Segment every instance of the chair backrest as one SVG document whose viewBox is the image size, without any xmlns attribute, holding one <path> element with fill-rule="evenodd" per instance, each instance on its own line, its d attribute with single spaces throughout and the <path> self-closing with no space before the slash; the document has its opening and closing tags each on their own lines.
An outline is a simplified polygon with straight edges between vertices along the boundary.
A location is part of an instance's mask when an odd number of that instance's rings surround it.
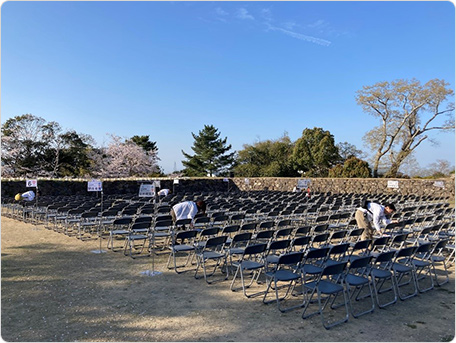
<svg viewBox="0 0 456 343">
<path fill-rule="evenodd" d="M 212 217 L 213 218 L 213 222 L 215 223 L 219 223 L 227 221 L 229 219 L 227 215 L 218 215 L 220 216 Z"/>
<path fill-rule="evenodd" d="M 218 237 L 214 237 L 210 238 L 206 241 L 205 248 L 209 248 L 211 249 L 216 248 L 222 246 L 226 243 L 228 237 L 226 236 L 216 236 Z"/>
<path fill-rule="evenodd" d="M 345 254 L 347 251 L 350 245 L 349 243 L 343 243 L 341 244 L 335 245 L 330 248 L 329 255 L 338 255 Z"/>
<path fill-rule="evenodd" d="M 445 240 L 441 240 L 436 243 L 433 249 L 433 253 L 437 253 L 437 252 L 445 247 L 448 241 L 447 239 L 443 239 Z"/>
<path fill-rule="evenodd" d="M 172 220 L 172 216 L 170 215 L 159 215 L 161 216 L 157 216 L 155 219 L 156 222 L 164 220 Z"/>
<path fill-rule="evenodd" d="M 232 224 L 232 225 L 225 226 L 222 230 L 222 234 L 228 234 L 236 232 L 238 232 L 240 228 L 240 225 L 236 224 Z"/>
<path fill-rule="evenodd" d="M 155 228 L 168 227 L 172 226 L 173 224 L 172 220 L 160 220 L 162 221 L 157 221 L 154 226 Z"/>
<path fill-rule="evenodd" d="M 210 222 L 210 218 L 208 217 L 197 217 L 199 218 L 195 218 L 194 223 L 195 224 L 209 223 Z"/>
<path fill-rule="evenodd" d="M 285 254 L 279 257 L 279 259 L 277 265 L 296 265 L 300 263 L 302 261 L 304 254 L 303 252 L 294 252 L 286 254 Z"/>
<path fill-rule="evenodd" d="M 375 263 L 379 263 L 390 262 L 396 253 L 396 251 L 387 251 L 382 253 L 381 253 L 376 257 L 374 261 Z"/>
<path fill-rule="evenodd" d="M 388 243 L 391 237 L 387 236 L 382 236 L 384 237 L 380 237 L 373 240 L 372 245 L 372 249 L 376 248 L 374 247 L 384 246 Z"/>
<path fill-rule="evenodd" d="M 354 244 L 352 249 L 353 251 L 360 250 L 364 250 L 368 249 L 372 241 L 371 239 L 367 239 L 365 240 L 359 241 Z"/>
<path fill-rule="evenodd" d="M 190 230 L 188 231 L 184 231 L 178 232 L 175 238 L 175 240 L 179 240 L 183 241 L 189 239 L 195 238 L 198 232 L 198 230 Z"/>
<path fill-rule="evenodd" d="M 258 228 L 260 230 L 269 229 L 273 227 L 274 226 L 274 222 L 272 221 L 267 221 L 265 222 L 261 222 Z"/>
<path fill-rule="evenodd" d="M 408 233 L 404 234 L 399 234 L 392 237 L 390 243 L 391 246 L 395 244 L 401 244 L 406 241 L 408 234 Z"/>
<path fill-rule="evenodd" d="M 273 230 L 264 230 L 266 231 L 261 231 L 256 235 L 256 239 L 265 239 L 272 238 L 274 234 L 275 231 Z"/>
<path fill-rule="evenodd" d="M 316 233 L 321 233 L 326 231 L 328 229 L 329 225 L 330 224 L 322 224 L 315 226 L 314 230 L 312 231 Z"/>
<path fill-rule="evenodd" d="M 433 245 L 430 241 L 429 243 L 425 243 L 418 246 L 415 252 L 415 254 L 427 254 L 430 250 L 431 252 L 432 246 Z"/>
<path fill-rule="evenodd" d="M 359 229 L 355 229 L 351 230 L 348 234 L 348 237 L 357 237 L 361 236 L 364 230 L 364 228 L 357 228 Z"/>
<path fill-rule="evenodd" d="M 333 239 L 340 239 L 344 238 L 347 234 L 347 231 L 345 230 L 338 230 L 340 231 L 336 231 L 331 234 L 331 239 L 330 237 L 331 241 Z"/>
<path fill-rule="evenodd" d="M 153 219 L 151 216 L 140 216 L 142 217 L 138 217 L 134 219 L 134 222 L 137 223 L 142 222 L 146 222 L 151 223 Z"/>
<path fill-rule="evenodd" d="M 236 243 L 237 242 L 243 242 L 251 240 L 252 234 L 251 232 L 243 232 L 235 235 L 232 239 L 232 244 Z"/>
<path fill-rule="evenodd" d="M 259 254 L 263 253 L 266 251 L 267 245 L 266 243 L 261 243 L 259 244 L 251 245 L 245 248 L 244 252 L 244 256 Z"/>
<path fill-rule="evenodd" d="M 349 265 L 349 269 L 358 269 L 367 267 L 369 265 L 372 258 L 372 256 L 363 256 L 365 257 L 360 257 L 351 261 Z"/>
<path fill-rule="evenodd" d="M 257 223 L 245 223 L 247 224 L 243 224 L 240 229 L 241 231 L 248 230 L 253 230 L 251 231 L 255 230 Z"/>
<path fill-rule="evenodd" d="M 334 275 L 338 275 L 343 273 L 347 265 L 347 264 L 346 260 L 345 262 L 341 262 L 335 263 L 325 267 L 322 272 L 322 275 L 327 275 L 325 276 Z"/>
<path fill-rule="evenodd" d="M 309 231 L 310 233 L 311 226 L 303 226 L 305 227 L 300 227 L 296 230 L 295 235 L 308 235 Z"/>
<path fill-rule="evenodd" d="M 290 235 L 292 230 L 294 229 L 292 228 L 283 228 L 285 229 L 280 229 L 276 231 L 276 235 L 275 236 L 276 238 L 281 237 L 286 237 Z"/>
<path fill-rule="evenodd" d="M 176 227 L 177 226 L 188 225 L 190 224 L 192 220 L 190 218 L 186 218 L 184 219 L 180 219 L 175 222 Z"/>
<path fill-rule="evenodd" d="M 121 217 L 123 218 L 118 218 L 113 221 L 113 225 L 127 225 L 131 223 L 132 221 L 132 217 Z"/>
<path fill-rule="evenodd" d="M 291 220 L 287 219 L 283 219 L 285 220 L 280 220 L 277 224 L 277 226 L 278 228 L 283 226 L 287 226 L 291 225 Z"/>
<path fill-rule="evenodd" d="M 329 233 L 322 233 L 324 234 L 320 234 L 313 236 L 312 243 L 320 243 L 328 241 Z"/>
<path fill-rule="evenodd" d="M 150 227 L 150 223 L 146 222 L 140 222 L 132 224 L 131 229 L 132 231 L 140 229 L 148 229 Z"/>
<path fill-rule="evenodd" d="M 403 248 L 398 251 L 395 258 L 396 260 L 401 257 L 409 257 L 413 255 L 417 247 L 415 246 L 411 246 L 409 247 Z"/>
<path fill-rule="evenodd" d="M 310 236 L 301 236 L 299 237 L 295 237 L 297 238 L 293 239 L 292 244 L 293 247 L 300 247 L 307 246 L 310 242 L 312 237 Z"/>
<path fill-rule="evenodd" d="M 329 247 L 325 247 L 316 249 L 312 250 L 309 250 L 306 255 L 306 259 L 315 259 L 326 258 L 330 249 Z"/>
<path fill-rule="evenodd" d="M 287 239 L 283 239 L 285 240 L 279 240 L 271 242 L 269 246 L 269 251 L 281 250 L 286 249 L 290 246 L 291 240 Z"/>
<path fill-rule="evenodd" d="M 232 221 L 236 221 L 245 219 L 245 214 L 243 213 L 241 214 L 236 214 L 231 216 L 230 220 Z"/>
<path fill-rule="evenodd" d="M 207 228 L 202 230 L 200 233 L 200 237 L 204 237 L 217 235 L 219 233 L 220 229 L 219 227 L 210 227 L 212 228 Z"/>
</svg>

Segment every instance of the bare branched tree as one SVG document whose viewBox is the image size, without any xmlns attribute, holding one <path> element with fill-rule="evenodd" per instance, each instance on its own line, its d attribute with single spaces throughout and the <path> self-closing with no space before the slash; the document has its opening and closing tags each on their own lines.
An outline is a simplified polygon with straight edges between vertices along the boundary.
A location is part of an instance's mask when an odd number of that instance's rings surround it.
<svg viewBox="0 0 456 343">
<path fill-rule="evenodd" d="M 384 176 L 394 177 L 405 159 L 424 141 L 429 138 L 428 132 L 438 130 L 443 131 L 454 130 L 454 103 L 448 101 L 453 97 L 454 92 L 445 81 L 437 79 L 431 80 L 423 85 L 418 80 L 398 80 L 391 82 L 381 82 L 371 86 L 365 86 L 357 94 L 356 100 L 365 112 L 379 118 L 381 123 L 364 136 L 364 142 L 375 154 L 373 161 L 373 173 L 376 178 L 383 157 L 389 157 L 389 168 Z"/>
</svg>

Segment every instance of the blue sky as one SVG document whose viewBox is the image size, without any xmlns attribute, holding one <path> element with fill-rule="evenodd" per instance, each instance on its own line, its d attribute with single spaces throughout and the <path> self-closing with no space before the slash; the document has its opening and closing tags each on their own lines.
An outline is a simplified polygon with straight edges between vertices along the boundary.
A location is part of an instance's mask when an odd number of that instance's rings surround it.
<svg viewBox="0 0 456 343">
<path fill-rule="evenodd" d="M 107 132 L 126 138 L 135 135 L 149 135 L 159 148 L 160 166 L 167 172 L 182 168 L 182 150 L 192 154 L 193 133 L 197 134 L 205 125 L 215 125 L 236 151 L 259 140 L 277 139 L 287 132 L 292 140 L 298 139 L 305 128 L 321 127 L 334 135 L 336 142 L 348 142 L 369 153 L 362 141 L 362 136 L 379 122 L 365 113 L 355 102 L 356 91 L 381 81 L 415 78 L 424 83 L 433 78 L 445 79 L 454 90 L 455 74 L 455 8 L 451 2 L 306 2 L 80 2 L 62 1 L 38 2 L 3 2 L 1 13 L 1 122 L 18 115 L 28 113 L 61 123 L 62 128 L 92 135 L 100 146 L 108 141 Z M 441 159 L 455 162 L 455 133 L 433 135 L 440 144 L 436 147 L 427 142 L 417 149 L 416 158 L 422 167 Z"/>
</svg>

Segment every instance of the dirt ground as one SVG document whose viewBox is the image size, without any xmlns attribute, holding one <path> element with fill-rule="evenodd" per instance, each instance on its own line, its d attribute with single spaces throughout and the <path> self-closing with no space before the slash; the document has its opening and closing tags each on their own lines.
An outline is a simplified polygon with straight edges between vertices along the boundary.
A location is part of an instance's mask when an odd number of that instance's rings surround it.
<svg viewBox="0 0 456 343">
<path fill-rule="evenodd" d="M 90 252 L 99 248 L 98 241 L 82 241 L 39 227 L 2 217 L 1 228 L 1 336 L 6 341 L 144 341 L 289 341 L 348 341 L 379 342 L 404 341 L 439 342 L 453 340 L 455 330 L 455 309 L 454 266 L 452 270 L 450 283 L 383 309 L 356 319 L 351 316 L 348 322 L 328 330 L 324 329 L 318 316 L 303 320 L 300 309 L 281 314 L 275 304 L 264 305 L 259 297 L 248 299 L 239 292 L 230 292 L 229 281 L 208 285 L 202 280 L 195 280 L 192 273 L 177 274 L 166 269 L 164 256 L 156 257 L 154 269 L 164 273 L 152 277 L 140 274 L 146 270 L 152 270 L 152 258 L 132 259 L 121 254 L 110 252 L 99 254 Z"/>
</svg>

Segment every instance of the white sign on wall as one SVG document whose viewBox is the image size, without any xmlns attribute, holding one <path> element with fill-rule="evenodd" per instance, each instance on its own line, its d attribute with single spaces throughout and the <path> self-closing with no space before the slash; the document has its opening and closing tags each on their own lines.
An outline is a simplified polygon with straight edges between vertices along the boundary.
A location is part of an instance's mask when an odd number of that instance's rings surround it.
<svg viewBox="0 0 456 343">
<path fill-rule="evenodd" d="M 102 181 L 98 180 L 90 180 L 92 181 L 88 181 L 88 187 L 87 189 L 89 192 L 94 191 L 102 191 Z"/>
<path fill-rule="evenodd" d="M 310 188 L 311 180 L 309 179 L 299 179 L 297 182 L 297 188 L 300 189 L 307 189 L 309 186 Z"/>
<path fill-rule="evenodd" d="M 443 188 L 445 187 L 444 182 L 445 181 L 435 181 L 433 185 L 436 187 Z"/>
<path fill-rule="evenodd" d="M 399 181 L 395 181 L 389 180 L 387 184 L 388 189 L 389 188 L 393 188 L 398 189 L 399 187 Z"/>
<path fill-rule="evenodd" d="M 179 179 L 174 179 L 173 184 L 179 184 Z"/>
<path fill-rule="evenodd" d="M 26 181 L 26 187 L 35 187 L 36 189 L 37 185 L 37 179 L 29 179 L 27 180 Z"/>
<path fill-rule="evenodd" d="M 139 193 L 139 197 L 154 197 L 155 195 L 155 185 L 153 184 L 141 184 L 140 186 Z"/>
</svg>

